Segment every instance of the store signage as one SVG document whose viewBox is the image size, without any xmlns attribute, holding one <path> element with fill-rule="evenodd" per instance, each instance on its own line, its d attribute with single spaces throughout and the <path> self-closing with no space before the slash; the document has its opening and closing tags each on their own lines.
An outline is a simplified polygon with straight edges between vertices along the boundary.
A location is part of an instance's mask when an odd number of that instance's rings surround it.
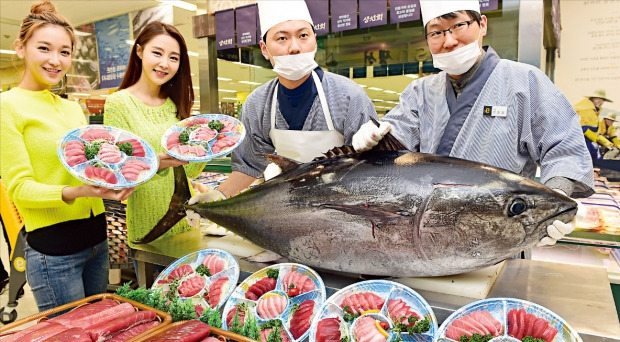
<svg viewBox="0 0 620 342">
<path fill-rule="evenodd" d="M 390 0 L 390 23 L 395 24 L 393 23 L 408 22 L 406 21 L 420 20 L 421 16 L 420 9 L 419 0 Z"/>
<path fill-rule="evenodd" d="M 487 12 L 488 11 L 497 10 L 498 8 L 498 0 L 479 0 L 480 5 L 480 9 L 481 13 Z"/>
<path fill-rule="evenodd" d="M 313 21 L 314 27 L 317 35 L 329 33 L 329 2 L 324 0 L 305 0 L 312 19 Z"/>
<path fill-rule="evenodd" d="M 363 28 L 387 24 L 387 0 L 359 0 L 359 10 L 360 28 Z"/>
<path fill-rule="evenodd" d="M 227 49 L 235 47 L 235 29 L 234 10 L 230 9 L 226 10 L 215 12 L 216 29 L 216 40 L 217 50 Z"/>
<path fill-rule="evenodd" d="M 103 99 L 85 99 L 85 103 L 89 113 L 94 114 L 100 114 L 103 112 L 104 108 L 105 100 Z"/>
<path fill-rule="evenodd" d="M 245 46 L 254 45 L 257 43 L 257 17 L 258 13 L 256 4 L 240 7 L 235 10 L 235 19 L 237 31 L 237 46 L 241 47 Z"/>
<path fill-rule="evenodd" d="M 96 37 L 99 62 L 100 76 L 100 88 L 113 88 L 119 86 L 124 76 L 129 59 L 132 46 L 126 42 L 130 40 L 129 15 L 127 14 L 95 22 L 95 33 Z"/>
<path fill-rule="evenodd" d="M 331 1 L 331 24 L 332 32 L 338 32 L 348 30 L 357 29 L 357 0 L 338 0 L 336 1 Z"/>
</svg>

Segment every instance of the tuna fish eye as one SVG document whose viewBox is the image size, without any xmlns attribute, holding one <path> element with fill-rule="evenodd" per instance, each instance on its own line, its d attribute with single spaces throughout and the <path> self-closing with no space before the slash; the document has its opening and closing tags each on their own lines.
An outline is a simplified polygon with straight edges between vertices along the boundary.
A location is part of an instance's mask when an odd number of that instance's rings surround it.
<svg viewBox="0 0 620 342">
<path fill-rule="evenodd" d="M 527 209 L 527 205 L 525 201 L 519 198 L 515 198 L 512 202 L 509 207 L 509 217 L 510 217 L 521 214 L 522 213 Z"/>
</svg>

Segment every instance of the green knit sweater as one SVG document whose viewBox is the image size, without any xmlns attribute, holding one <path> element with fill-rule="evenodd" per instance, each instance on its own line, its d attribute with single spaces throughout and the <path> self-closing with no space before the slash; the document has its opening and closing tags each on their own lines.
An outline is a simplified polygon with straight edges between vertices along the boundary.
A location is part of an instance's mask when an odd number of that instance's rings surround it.
<svg viewBox="0 0 620 342">
<path fill-rule="evenodd" d="M 154 148 L 156 153 L 165 152 L 161 144 L 161 139 L 166 130 L 179 121 L 176 115 L 176 105 L 169 97 L 163 105 L 154 107 L 146 105 L 125 89 L 116 92 L 107 98 L 104 109 L 104 124 L 120 128 L 133 133 L 145 140 Z M 168 210 L 170 201 L 174 191 L 174 174 L 169 168 L 159 172 L 149 181 L 137 187 L 132 195 L 128 198 L 127 209 L 127 228 L 129 241 L 134 241 L 143 237 L 154 228 L 156 224 Z M 197 177 L 207 163 L 191 163 L 185 167 L 188 177 Z M 185 220 L 182 220 L 163 236 L 169 236 L 192 229 Z"/>
<path fill-rule="evenodd" d="M 20 88 L 14 88 L 0 95 L 0 173 L 7 187 L 9 197 L 13 200 L 24 219 L 27 232 L 44 227 L 71 220 L 90 218 L 91 211 L 95 216 L 105 211 L 103 201 L 99 198 L 81 197 L 68 204 L 62 200 L 62 189 L 67 186 L 78 186 L 83 183 L 70 174 L 61 163 L 57 154 L 57 143 L 68 131 L 87 124 L 86 119 L 79 105 L 75 102 L 63 99 L 47 90 L 39 91 L 31 91 Z"/>
</svg>

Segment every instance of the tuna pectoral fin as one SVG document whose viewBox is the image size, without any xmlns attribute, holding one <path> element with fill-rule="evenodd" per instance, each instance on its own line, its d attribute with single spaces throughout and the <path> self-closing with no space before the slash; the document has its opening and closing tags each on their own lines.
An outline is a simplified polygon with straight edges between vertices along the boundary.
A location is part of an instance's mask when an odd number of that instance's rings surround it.
<svg viewBox="0 0 620 342">
<path fill-rule="evenodd" d="M 131 242 L 138 244 L 144 244 L 152 242 L 164 234 L 174 226 L 178 222 L 186 216 L 184 204 L 188 201 L 191 195 L 187 178 L 183 166 L 174 167 L 175 191 L 170 202 L 169 209 L 152 230 L 140 240 Z"/>
<path fill-rule="evenodd" d="M 396 207 L 390 206 L 368 206 L 332 204 L 322 204 L 321 208 L 327 208 L 345 212 L 352 215 L 364 217 L 369 220 L 374 224 L 380 227 L 384 223 L 393 220 L 401 219 L 404 216 L 408 216 L 409 214 Z"/>
<path fill-rule="evenodd" d="M 375 151 L 396 151 L 407 150 L 407 148 L 390 133 L 387 133 L 372 150 Z M 375 125 L 379 126 L 379 122 L 371 118 Z"/>
</svg>

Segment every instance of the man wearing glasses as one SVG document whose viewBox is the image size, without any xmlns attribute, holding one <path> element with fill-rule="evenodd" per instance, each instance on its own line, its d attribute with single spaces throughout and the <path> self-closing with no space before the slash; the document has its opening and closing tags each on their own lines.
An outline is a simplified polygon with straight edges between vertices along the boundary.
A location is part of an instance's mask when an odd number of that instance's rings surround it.
<svg viewBox="0 0 620 342">
<path fill-rule="evenodd" d="M 486 16 L 481 15 L 478 1 L 428 1 L 420 0 L 424 29 L 435 67 L 441 69 L 440 73 L 413 81 L 402 93 L 399 104 L 384 116 L 379 127 L 371 123 L 365 123 L 353 137 L 353 145 L 357 151 L 369 150 L 389 131 L 410 150 L 460 158 L 492 165 L 531 178 L 535 177 L 537 165 L 541 167 L 540 181 L 548 187 L 573 197 L 586 197 L 594 193 L 592 163 L 583 139 L 578 117 L 571 105 L 557 87 L 538 69 L 530 65 L 503 59 L 489 46 L 482 47 L 482 40 L 488 29 Z M 540 245 L 550 245 L 575 228 L 574 220 L 567 224 L 556 220 L 548 229 L 548 236 L 541 240 Z"/>
</svg>

